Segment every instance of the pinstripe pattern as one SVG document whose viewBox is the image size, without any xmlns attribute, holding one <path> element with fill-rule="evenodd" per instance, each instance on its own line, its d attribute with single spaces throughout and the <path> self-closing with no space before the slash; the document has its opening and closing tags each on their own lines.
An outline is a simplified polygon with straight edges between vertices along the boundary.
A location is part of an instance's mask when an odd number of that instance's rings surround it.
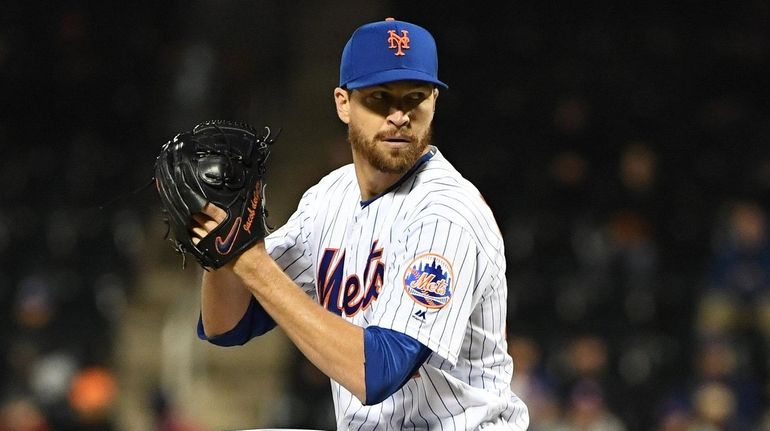
<svg viewBox="0 0 770 431">
<path fill-rule="evenodd" d="M 526 406 L 509 390 L 513 367 L 505 339 L 507 289 L 502 238 L 492 214 L 475 187 L 466 180 L 434 148 L 434 155 L 385 194 L 362 203 L 353 167 L 349 165 L 330 173 L 304 195 L 296 211 L 285 225 L 267 238 L 266 245 L 273 258 L 299 286 L 314 298 L 327 298 L 327 308 L 359 326 L 374 325 L 402 332 L 418 340 L 433 351 L 417 376 L 380 404 L 365 407 L 342 386 L 332 380 L 332 391 L 339 430 L 414 429 L 447 430 L 475 429 L 487 422 L 508 421 L 512 429 L 526 429 L 528 418 Z M 451 295 L 445 305 L 426 305 L 405 287 L 405 278 L 423 257 L 450 275 L 449 289 Z"/>
</svg>

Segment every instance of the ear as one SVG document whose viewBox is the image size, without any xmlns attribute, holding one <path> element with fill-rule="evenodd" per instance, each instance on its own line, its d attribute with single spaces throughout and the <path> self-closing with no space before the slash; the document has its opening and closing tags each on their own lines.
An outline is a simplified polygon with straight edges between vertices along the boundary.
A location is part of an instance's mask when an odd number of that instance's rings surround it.
<svg viewBox="0 0 770 431">
<path fill-rule="evenodd" d="M 334 96 L 337 114 L 341 121 L 346 124 L 349 124 L 350 120 L 350 95 L 349 91 L 344 89 L 340 87 L 336 87 L 334 91 Z"/>
<path fill-rule="evenodd" d="M 439 89 L 434 87 L 433 92 L 433 111 L 435 114 L 437 100 L 439 95 Z"/>
</svg>

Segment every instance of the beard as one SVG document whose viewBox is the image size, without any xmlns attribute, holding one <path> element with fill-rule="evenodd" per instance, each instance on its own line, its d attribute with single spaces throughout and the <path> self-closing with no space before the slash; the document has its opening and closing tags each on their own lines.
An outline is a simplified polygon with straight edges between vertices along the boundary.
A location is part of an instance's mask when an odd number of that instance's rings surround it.
<svg viewBox="0 0 770 431">
<path fill-rule="evenodd" d="M 354 151 L 358 153 L 373 167 L 382 172 L 389 173 L 403 173 L 410 169 L 422 155 L 425 150 L 431 142 L 432 136 L 432 129 L 428 129 L 423 136 L 416 136 L 402 133 L 398 135 L 404 137 L 408 137 L 411 141 L 409 145 L 403 148 L 388 148 L 378 147 L 377 142 L 396 135 L 396 133 L 386 133 L 382 132 L 375 135 L 373 139 L 367 139 L 359 129 L 351 125 L 348 131 L 348 139 Z"/>
</svg>

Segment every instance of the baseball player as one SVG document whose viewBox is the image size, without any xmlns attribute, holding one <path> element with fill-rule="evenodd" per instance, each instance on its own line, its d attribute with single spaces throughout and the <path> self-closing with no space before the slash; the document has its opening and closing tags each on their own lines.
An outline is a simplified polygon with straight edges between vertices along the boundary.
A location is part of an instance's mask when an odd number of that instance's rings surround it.
<svg viewBox="0 0 770 431">
<path fill-rule="evenodd" d="M 339 86 L 333 91 L 338 117 L 347 127 L 354 162 L 330 173 L 304 194 L 288 222 L 224 267 L 204 273 L 202 284 L 202 305 L 198 336 L 220 346 L 240 345 L 279 325 L 309 360 L 330 377 L 338 429 L 526 430 L 529 420 L 526 405 L 509 389 L 514 367 L 506 345 L 506 281 L 503 242 L 494 217 L 477 189 L 458 173 L 431 142 L 431 126 L 440 88 L 448 88 L 437 76 L 437 54 L 434 38 L 423 27 L 390 18 L 361 26 L 352 34 L 342 53 Z M 209 204 L 196 216 L 192 234 L 199 239 L 206 237 L 225 217 L 223 210 Z"/>
</svg>

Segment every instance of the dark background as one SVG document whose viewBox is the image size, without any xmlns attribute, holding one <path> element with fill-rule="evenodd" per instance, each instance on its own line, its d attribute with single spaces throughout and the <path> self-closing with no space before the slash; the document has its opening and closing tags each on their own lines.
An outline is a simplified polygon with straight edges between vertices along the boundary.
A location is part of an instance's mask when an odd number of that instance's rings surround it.
<svg viewBox="0 0 770 431">
<path fill-rule="evenodd" d="M 517 368 L 514 387 L 531 407 L 533 430 L 577 429 L 600 422 L 614 430 L 683 429 L 707 424 L 721 430 L 767 429 L 770 256 L 766 230 L 770 179 L 770 113 L 767 74 L 770 58 L 770 2 L 649 1 L 645 2 L 491 2 L 452 7 L 425 2 L 338 2 L 332 5 L 264 0 L 137 3 L 70 1 L 53 3 L 9 1 L 0 8 L 0 185 L 0 429 L 115 429 L 116 331 L 123 323 L 124 309 L 136 299 L 138 273 L 147 268 L 148 251 L 168 247 L 153 227 L 161 217 L 152 189 L 131 193 L 151 181 L 153 160 L 162 142 L 203 120 L 225 118 L 284 128 L 271 160 L 271 218 L 285 221 L 303 190 L 331 169 L 349 160 L 344 128 L 334 114 L 331 95 L 337 79 L 339 55 L 348 35 L 361 24 L 391 16 L 420 24 L 434 33 L 439 49 L 441 79 L 451 87 L 441 93 L 435 123 L 434 143 L 481 191 L 495 213 L 507 244 L 509 297 L 509 336 Z M 282 423 L 270 422 L 265 426 L 330 427 L 323 412 L 290 406 Z M 322 378 L 318 394 L 297 386 L 294 405 L 311 393 L 315 405 L 328 391 Z M 75 389 L 81 381 L 105 398 L 88 401 Z M 166 402 L 158 395 L 155 413 L 162 419 Z M 14 417 L 21 417 L 28 428 L 14 427 Z"/>
</svg>

